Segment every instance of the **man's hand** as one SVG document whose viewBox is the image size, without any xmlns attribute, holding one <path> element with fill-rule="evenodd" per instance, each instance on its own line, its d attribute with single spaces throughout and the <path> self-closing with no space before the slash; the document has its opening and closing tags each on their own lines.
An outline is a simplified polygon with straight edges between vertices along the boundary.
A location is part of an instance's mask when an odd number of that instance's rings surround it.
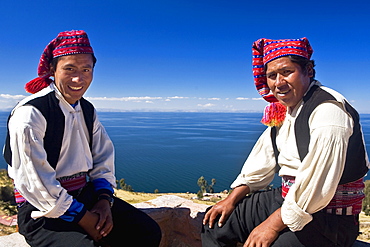
<svg viewBox="0 0 370 247">
<path fill-rule="evenodd" d="M 250 192 L 249 186 L 243 185 L 242 186 L 236 187 L 229 196 L 225 199 L 217 203 L 207 212 L 205 216 L 203 221 L 203 225 L 209 224 L 209 228 L 213 228 L 216 219 L 220 214 L 221 216 L 219 220 L 218 225 L 220 228 L 226 221 L 235 208 L 236 203 L 238 202 Z"/>
<path fill-rule="evenodd" d="M 229 200 L 225 199 L 225 200 L 219 202 L 210 209 L 205 215 L 203 222 L 204 225 L 209 224 L 209 228 L 213 228 L 215 221 L 219 214 L 221 216 L 218 222 L 218 226 L 221 227 L 235 208 L 235 207 Z"/>
<path fill-rule="evenodd" d="M 85 215 L 82 218 L 78 223 L 78 225 L 82 227 L 94 241 L 99 242 L 103 236 L 102 236 L 96 228 L 96 226 L 99 220 L 99 215 L 95 213 L 89 212 L 91 211 L 86 211 Z"/>
<path fill-rule="evenodd" d="M 78 223 L 93 239 L 94 241 L 99 242 L 101 239 L 109 234 L 113 227 L 113 221 L 109 202 L 106 200 L 99 200 L 95 205 L 92 210 L 86 212 L 82 219 Z"/>
<path fill-rule="evenodd" d="M 281 209 L 279 208 L 263 222 L 255 228 L 253 230 L 250 234 L 246 242 L 244 243 L 243 247 L 267 247 L 271 245 L 276 239 L 279 235 L 279 232 L 285 228 L 286 228 L 286 225 L 282 222 L 281 217 Z"/>
<path fill-rule="evenodd" d="M 263 222 L 252 231 L 249 236 L 243 247 L 269 247 L 272 243 L 278 237 L 279 233 L 271 228 L 264 222 Z"/>
<path fill-rule="evenodd" d="M 113 227 L 113 220 L 110 205 L 108 201 L 104 199 L 102 199 L 97 202 L 92 209 L 91 212 L 96 214 L 99 215 L 99 219 L 96 225 L 96 230 L 100 231 L 100 234 L 104 237 L 108 235 L 112 229 Z"/>
</svg>

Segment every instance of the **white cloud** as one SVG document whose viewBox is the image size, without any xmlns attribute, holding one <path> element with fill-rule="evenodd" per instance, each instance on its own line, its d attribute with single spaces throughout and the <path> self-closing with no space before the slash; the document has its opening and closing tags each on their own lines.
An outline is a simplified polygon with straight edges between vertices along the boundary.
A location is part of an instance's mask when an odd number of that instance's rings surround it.
<svg viewBox="0 0 370 247">
<path fill-rule="evenodd" d="M 171 96 L 173 97 L 167 97 L 167 99 L 188 99 L 189 97 L 175 96 Z"/>
<path fill-rule="evenodd" d="M 0 94 L 0 98 L 7 99 L 17 100 L 21 100 L 25 98 L 26 97 L 28 96 L 22 95 L 16 95 L 4 94 Z"/>
<path fill-rule="evenodd" d="M 9 110 L 13 108 L 16 104 L 27 96 L 23 95 L 16 95 L 4 94 L 0 94 L 0 110 Z"/>
<path fill-rule="evenodd" d="M 144 96 L 140 97 L 123 97 L 119 98 L 115 97 L 86 97 L 86 99 L 96 101 L 134 101 L 138 102 L 152 100 L 160 100 L 164 98 L 162 97 L 157 97 Z"/>
<path fill-rule="evenodd" d="M 94 101 L 128 101 L 137 102 L 146 101 L 159 100 L 170 101 L 174 99 L 189 99 L 189 97 L 178 96 L 164 97 L 158 97 L 144 96 L 140 96 L 138 97 L 96 97 L 85 97 L 86 99 Z"/>
<path fill-rule="evenodd" d="M 236 100 L 249 100 L 249 98 L 239 97 L 237 97 Z"/>
<path fill-rule="evenodd" d="M 201 105 L 203 104 L 198 104 L 197 106 L 205 108 L 211 107 L 215 106 L 215 104 L 208 103 L 206 104 L 205 104 Z"/>
<path fill-rule="evenodd" d="M 261 97 L 262 98 L 251 98 L 237 97 L 236 100 L 255 100 L 253 101 L 258 100 L 258 101 L 261 100 L 265 100 Z"/>
<path fill-rule="evenodd" d="M 266 102 L 263 101 L 263 98 L 247 98 L 241 97 L 235 98 L 201 97 L 188 97 L 175 95 L 177 96 L 164 96 L 160 97 L 150 96 L 139 96 L 117 97 L 84 97 L 88 100 L 92 102 L 97 109 L 101 110 L 134 111 L 221 111 L 219 112 L 226 111 L 226 112 L 233 111 L 263 111 Z M 0 94 L 0 110 L 7 110 L 11 109 L 21 100 L 28 96 L 20 95 Z"/>
</svg>

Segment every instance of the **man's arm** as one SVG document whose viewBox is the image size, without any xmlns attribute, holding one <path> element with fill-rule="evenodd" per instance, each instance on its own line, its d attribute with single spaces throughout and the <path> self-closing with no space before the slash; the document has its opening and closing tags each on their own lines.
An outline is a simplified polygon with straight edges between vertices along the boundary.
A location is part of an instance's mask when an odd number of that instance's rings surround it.
<svg viewBox="0 0 370 247">
<path fill-rule="evenodd" d="M 237 187 L 236 187 L 229 196 L 225 199 L 217 203 L 207 212 L 204 218 L 203 223 L 204 225 L 209 224 L 209 228 L 213 228 L 215 221 L 219 214 L 221 216 L 218 222 L 219 227 L 221 227 L 235 208 L 235 205 L 249 193 L 250 191 L 249 187 L 246 185 L 242 185 Z"/>
<path fill-rule="evenodd" d="M 71 204 L 73 199 L 56 179 L 56 174 L 54 169 L 48 164 L 46 152 L 44 148 L 43 141 L 44 134 L 46 130 L 46 121 L 41 112 L 32 106 L 27 105 L 18 108 L 14 112 L 9 121 L 9 126 L 10 144 L 12 151 L 12 157 L 13 161 L 12 166 L 8 168 L 9 175 L 14 181 L 15 186 L 25 199 L 39 210 L 32 213 L 32 217 L 38 218 L 43 216 L 53 218 L 57 218 L 67 211 Z"/>
<path fill-rule="evenodd" d="M 345 164 L 346 155 L 349 139 L 352 134 L 353 124 L 352 118 L 344 111 L 340 103 L 331 103 L 323 103 L 315 108 L 309 119 L 310 133 L 310 144 L 308 153 L 297 169 L 295 183 L 290 189 L 283 202 L 281 213 L 283 221 L 291 231 L 300 231 L 313 219 L 312 214 L 326 207 L 330 202 L 334 195 L 342 175 Z"/>
</svg>

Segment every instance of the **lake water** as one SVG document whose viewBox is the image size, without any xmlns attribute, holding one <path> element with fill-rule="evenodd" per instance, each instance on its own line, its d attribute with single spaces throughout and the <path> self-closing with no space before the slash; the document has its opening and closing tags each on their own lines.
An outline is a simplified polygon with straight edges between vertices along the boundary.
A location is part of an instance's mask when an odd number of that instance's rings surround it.
<svg viewBox="0 0 370 247">
<path fill-rule="evenodd" d="M 161 192 L 198 192 L 197 180 L 202 175 L 209 183 L 213 177 L 217 180 L 214 188 L 216 192 L 227 189 L 239 173 L 242 166 L 257 139 L 265 128 L 260 122 L 262 113 L 194 113 L 130 112 L 98 112 L 99 118 L 105 127 L 116 148 L 116 179 L 124 178 L 127 184 L 131 185 L 135 191 L 152 192 L 157 189 Z M 367 151 L 370 152 L 370 114 L 361 114 L 361 123 L 363 128 Z M 0 112 L 0 141 L 5 139 L 7 112 Z M 6 162 L 0 158 L 0 168 L 6 168 Z M 276 186 L 280 181 L 276 179 Z"/>
</svg>

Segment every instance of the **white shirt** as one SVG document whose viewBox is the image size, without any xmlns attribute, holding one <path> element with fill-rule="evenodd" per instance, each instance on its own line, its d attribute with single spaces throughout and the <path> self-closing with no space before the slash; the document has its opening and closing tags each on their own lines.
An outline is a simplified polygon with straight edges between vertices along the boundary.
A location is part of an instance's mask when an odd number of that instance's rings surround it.
<svg viewBox="0 0 370 247">
<path fill-rule="evenodd" d="M 350 115 L 346 111 L 344 107 L 344 97 L 338 93 L 325 87 L 320 87 L 324 90 L 327 91 L 335 97 L 338 101 L 325 102 L 316 107 L 309 118 L 310 136 L 309 152 L 301 163 L 298 151 L 295 136 L 294 126 L 296 118 L 301 110 L 303 105 L 303 101 L 297 105 L 291 114 L 287 114 L 283 124 L 278 131 L 276 140 L 278 149 L 280 153 L 278 157 L 278 162 L 281 167 L 279 172 L 279 176 L 296 176 L 295 183 L 290 189 L 281 208 L 282 218 L 283 222 L 289 227 L 291 231 L 299 231 L 308 223 L 312 220 L 312 214 L 326 207 L 333 197 L 343 172 L 349 139 L 352 134 L 354 122 Z M 245 163 L 240 174 L 232 184 L 232 188 L 242 185 L 248 185 L 252 192 L 263 188 L 270 184 L 274 176 L 275 161 L 271 138 L 270 134 L 271 128 L 267 128 L 262 134 L 255 145 Z M 321 86 L 320 82 L 316 82 L 317 85 Z M 369 164 L 367 156 L 366 158 L 368 164 Z"/>
<path fill-rule="evenodd" d="M 90 151 L 89 142 L 89 137 L 82 110 L 79 103 L 74 109 L 63 97 L 54 84 L 33 95 L 30 96 L 20 102 L 13 110 L 9 123 L 10 145 L 12 152 L 12 166 L 8 167 L 10 177 L 14 179 L 15 186 L 22 196 L 40 211 L 34 211 L 31 216 L 34 218 L 45 216 L 45 217 L 56 218 L 64 214 L 71 204 L 73 199 L 61 185 L 56 178 L 73 175 L 80 172 L 88 172 L 90 180 L 101 178 L 105 178 L 112 186 L 116 186 L 116 180 L 114 174 L 114 147 L 104 128 L 98 119 L 95 112 L 93 131 L 93 137 L 92 152 Z M 51 91 L 55 91 L 56 97 L 58 98 L 60 107 L 65 116 L 65 126 L 63 140 L 57 165 L 55 170 L 49 165 L 46 157 L 46 153 L 43 144 L 43 140 L 46 129 L 46 121 L 41 112 L 36 108 L 30 105 L 23 105 L 30 100 L 50 93 Z"/>
</svg>

